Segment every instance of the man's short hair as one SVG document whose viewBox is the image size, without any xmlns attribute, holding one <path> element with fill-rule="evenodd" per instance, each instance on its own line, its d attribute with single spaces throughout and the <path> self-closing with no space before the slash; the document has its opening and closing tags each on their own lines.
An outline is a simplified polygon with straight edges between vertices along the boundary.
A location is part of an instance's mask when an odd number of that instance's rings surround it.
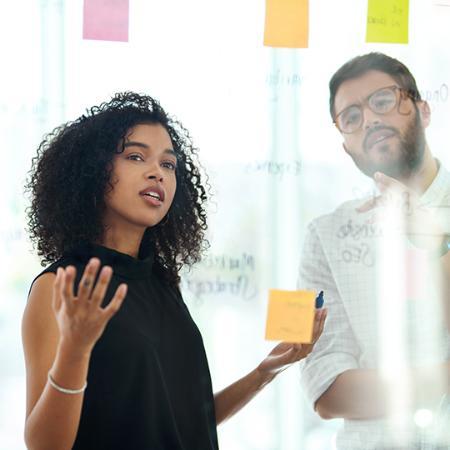
<svg viewBox="0 0 450 450">
<path fill-rule="evenodd" d="M 402 63 L 396 59 L 381 53 L 375 52 L 355 57 L 347 62 L 340 68 L 334 74 L 329 82 L 330 96 L 329 104 L 331 117 L 334 119 L 334 104 L 336 94 L 341 84 L 347 80 L 357 78 L 363 75 L 370 70 L 374 70 L 386 73 L 394 78 L 401 88 L 407 91 L 414 101 L 421 101 L 421 96 L 417 87 L 415 79 L 407 67 Z"/>
</svg>

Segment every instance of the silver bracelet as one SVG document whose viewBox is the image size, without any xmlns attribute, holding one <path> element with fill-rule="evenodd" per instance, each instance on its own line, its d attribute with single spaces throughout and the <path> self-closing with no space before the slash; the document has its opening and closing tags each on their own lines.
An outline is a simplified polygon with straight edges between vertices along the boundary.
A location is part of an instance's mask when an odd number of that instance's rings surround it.
<svg viewBox="0 0 450 450">
<path fill-rule="evenodd" d="M 85 383 L 83 387 L 79 389 L 70 389 L 64 388 L 58 385 L 54 380 L 50 374 L 50 372 L 48 372 L 48 381 L 51 386 L 58 391 L 65 394 L 69 394 L 73 395 L 74 394 L 78 394 L 84 392 L 87 386 L 87 380 Z"/>
</svg>

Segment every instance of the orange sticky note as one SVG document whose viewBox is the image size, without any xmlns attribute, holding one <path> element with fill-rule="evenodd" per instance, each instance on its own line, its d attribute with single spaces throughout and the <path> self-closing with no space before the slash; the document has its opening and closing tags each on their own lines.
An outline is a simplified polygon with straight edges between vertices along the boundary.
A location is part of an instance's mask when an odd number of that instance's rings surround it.
<svg viewBox="0 0 450 450">
<path fill-rule="evenodd" d="M 266 340 L 283 341 L 297 343 L 310 343 L 312 339 L 314 321 L 316 292 L 299 290 L 295 291 L 277 290 L 270 290 L 269 295 L 268 310 L 266 328 Z"/>
<path fill-rule="evenodd" d="M 264 39 L 264 45 L 271 47 L 304 48 L 308 48 L 309 28 L 309 0 L 266 0 L 266 9 Z"/>
<path fill-rule="evenodd" d="M 381 43 L 399 43 L 408 44 L 408 38 L 409 6 L 409 0 L 369 0 L 368 7 L 368 12 L 366 36 L 366 42 Z"/>
</svg>

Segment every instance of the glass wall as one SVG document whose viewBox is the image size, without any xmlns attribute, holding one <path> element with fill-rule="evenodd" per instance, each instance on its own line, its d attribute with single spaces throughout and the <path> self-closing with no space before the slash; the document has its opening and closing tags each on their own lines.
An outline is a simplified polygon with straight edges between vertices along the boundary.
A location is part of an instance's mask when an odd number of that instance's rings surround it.
<svg viewBox="0 0 450 450">
<path fill-rule="evenodd" d="M 211 183 L 213 196 L 210 202 L 209 252 L 195 270 L 184 273 L 182 285 L 185 300 L 204 337 L 215 390 L 221 389 L 256 366 L 273 346 L 264 340 L 268 288 L 296 289 L 301 249 L 309 221 L 336 208 L 343 201 L 358 198 L 372 190 L 372 182 L 360 174 L 342 148 L 340 136 L 332 124 L 328 112 L 328 81 L 335 70 L 352 56 L 376 50 L 398 58 L 409 66 L 432 110 L 432 123 L 426 134 L 434 155 L 449 168 L 450 62 L 445 46 L 450 37 L 450 9 L 425 0 L 410 0 L 410 43 L 406 45 L 365 44 L 366 2 L 359 0 L 311 0 L 309 49 L 274 49 L 263 47 L 264 2 L 259 0 L 208 1 L 204 0 L 130 0 L 129 43 L 82 40 L 83 0 L 21 0 L 3 5 L 0 31 L 3 67 L 0 88 L 0 124 L 4 144 L 1 182 L 0 263 L 0 450 L 23 450 L 22 434 L 25 403 L 25 381 L 20 332 L 21 318 L 31 281 L 42 269 L 26 236 L 23 187 L 32 158 L 43 135 L 61 123 L 79 117 L 86 108 L 108 99 L 114 92 L 134 90 L 154 96 L 190 130 Z M 304 399 L 297 365 L 282 374 L 240 413 L 218 429 L 221 448 L 236 450 L 329 450 L 341 421 L 321 421 Z"/>
</svg>

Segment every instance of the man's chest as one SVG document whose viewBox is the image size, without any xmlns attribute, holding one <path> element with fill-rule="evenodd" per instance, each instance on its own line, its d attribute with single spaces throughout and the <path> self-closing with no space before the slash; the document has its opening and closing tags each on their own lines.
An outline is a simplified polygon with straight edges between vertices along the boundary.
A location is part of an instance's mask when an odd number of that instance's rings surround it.
<svg viewBox="0 0 450 450">
<path fill-rule="evenodd" d="M 322 235 L 322 240 L 328 262 L 341 302 L 361 351 L 361 365 L 373 366 L 377 364 L 386 348 L 386 343 L 395 344 L 394 340 L 401 341 L 411 359 L 422 358 L 421 354 L 436 354 L 434 349 L 442 347 L 442 335 L 439 331 L 442 327 L 442 303 L 439 297 L 439 281 L 437 275 L 436 265 L 425 252 L 414 248 L 409 242 L 405 234 L 393 229 L 384 220 L 375 220 L 367 217 L 350 217 L 338 221 Z"/>
</svg>

